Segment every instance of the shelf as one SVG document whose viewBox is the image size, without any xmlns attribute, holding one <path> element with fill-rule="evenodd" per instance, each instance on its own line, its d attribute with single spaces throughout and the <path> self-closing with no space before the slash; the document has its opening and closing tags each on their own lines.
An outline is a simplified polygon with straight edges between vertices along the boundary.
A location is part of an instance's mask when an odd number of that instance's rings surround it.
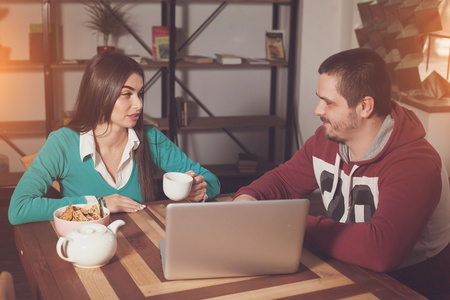
<svg viewBox="0 0 450 300">
<path fill-rule="evenodd" d="M 181 130 L 213 130 L 225 128 L 234 129 L 256 127 L 267 127 L 284 126 L 285 122 L 282 118 L 275 116 L 266 115 L 262 116 L 236 116 L 214 117 L 197 117 L 189 119 L 189 127 L 182 127 Z M 45 121 L 12 121 L 10 122 L 0 122 L 0 134 L 10 136 L 26 136 L 45 135 Z M 168 119 L 166 118 L 150 118 L 157 123 L 157 128 L 160 130 L 169 130 Z M 148 123 L 151 123 L 148 118 L 145 118 Z"/>
<path fill-rule="evenodd" d="M 280 67 L 287 67 L 288 63 L 285 61 L 272 61 L 268 64 L 250 64 L 247 62 L 243 62 L 242 64 L 228 65 L 224 65 L 217 62 L 209 63 L 194 63 L 186 62 L 182 60 L 178 60 L 176 64 L 176 68 L 197 68 L 195 67 L 204 68 L 250 68 L 252 69 L 257 68 Z M 88 60 L 75 60 L 79 62 L 67 62 L 69 63 L 54 62 L 50 65 L 52 69 L 85 69 Z M 162 62 L 151 61 L 139 64 L 144 68 L 155 68 L 168 67 L 170 63 L 166 62 Z M 28 67 L 29 68 L 34 67 L 37 69 L 42 69 L 42 65 L 22 62 L 21 64 L 19 63 L 11 65 L 15 68 L 23 67 L 24 68 Z M 9 65 L 2 65 L 0 68 L 3 67 L 9 68 Z"/>
<path fill-rule="evenodd" d="M 292 2 L 289 0 L 228 0 L 225 2 L 234 3 L 274 3 L 285 4 L 289 4 Z M 178 0 L 175 2 L 191 2 L 200 3 L 223 2 L 223 0 Z"/>
<path fill-rule="evenodd" d="M 8 61 L 4 63 L 0 64 L 0 71 L 23 71 L 21 70 L 31 71 L 35 70 L 38 71 L 42 71 L 43 69 L 43 63 L 39 63 L 33 62 L 26 60 L 15 60 L 11 61 Z"/>
<path fill-rule="evenodd" d="M 45 121 L 12 121 L 8 122 L 0 122 L 0 134 L 7 136 L 45 136 L 46 132 L 45 131 Z"/>
<path fill-rule="evenodd" d="M 280 67 L 287 67 L 288 65 L 287 61 L 271 61 L 267 64 L 251 64 L 245 61 L 241 64 L 233 64 L 227 65 L 221 64 L 215 61 L 216 62 L 210 63 L 194 63 L 188 62 L 181 60 L 179 60 L 176 64 L 177 69 L 178 68 L 193 68 L 197 67 L 202 68 L 250 68 L 252 69 L 257 68 Z"/>
<path fill-rule="evenodd" d="M 151 124 L 157 127 L 160 131 L 169 129 L 169 122 L 167 118 L 154 118 L 144 115 L 144 122 Z"/>
<path fill-rule="evenodd" d="M 219 117 L 221 116 L 209 117 L 200 117 L 188 118 L 188 127 L 181 127 L 181 130 L 215 130 L 224 128 L 229 129 L 233 129 L 256 127 L 266 127 L 285 126 L 285 121 L 281 118 L 276 116 L 266 115 L 261 116 L 227 116 Z"/>
<path fill-rule="evenodd" d="M 450 97 L 445 97 L 441 99 L 438 99 L 421 95 L 407 95 L 405 96 L 401 95 L 398 100 L 398 102 L 406 104 L 419 109 L 426 112 L 431 113 L 443 113 L 450 112 Z"/>
<path fill-rule="evenodd" d="M 13 3 L 42 3 L 42 0 L 0 0 L 0 3 L 10 4 Z"/>
<path fill-rule="evenodd" d="M 51 64 L 51 68 L 54 69 L 62 69 L 66 70 L 71 69 L 85 69 L 87 64 L 87 60 L 75 60 L 79 62 L 75 62 L 65 63 L 58 62 L 54 62 Z M 150 61 L 148 62 L 139 64 L 145 69 L 148 68 L 153 68 L 157 69 L 163 67 L 168 67 L 168 63 L 166 62 L 156 62 Z"/>
<path fill-rule="evenodd" d="M 255 176 L 259 176 L 270 170 L 271 170 L 277 166 L 276 164 L 267 162 L 258 162 L 258 166 L 255 172 L 239 172 L 237 165 L 237 161 L 236 164 L 224 164 L 206 165 L 202 166 L 207 169 L 220 178 L 229 178 L 242 177 Z"/>
<path fill-rule="evenodd" d="M 234 3 L 271 3 L 286 4 L 290 4 L 292 0 L 228 0 L 225 2 Z M 176 0 L 177 3 L 187 3 L 185 2 L 194 3 L 211 3 L 215 2 L 220 3 L 224 1 L 222 0 Z M 150 2 L 160 3 L 162 1 L 160 0 L 129 0 L 126 2 L 141 2 L 145 3 Z M 50 2 L 55 3 L 64 3 L 64 2 L 68 3 L 73 2 L 71 3 L 81 2 L 78 0 L 53 0 Z M 40 2 L 47 1 L 49 0 L 17 0 L 17 2 Z M 7 2 L 11 2 L 11 0 L 0 0 L 0 3 L 4 2 L 9 3 Z M 122 2 L 118 0 L 117 0 L 117 2 Z"/>
<path fill-rule="evenodd" d="M 271 170 L 276 167 L 276 164 L 267 162 L 258 162 L 258 166 L 256 172 L 239 172 L 236 164 L 204 165 L 202 166 L 207 169 L 217 176 L 221 183 L 221 193 L 235 193 L 240 188 L 248 185 L 256 179 L 263 175 L 266 172 Z"/>
<path fill-rule="evenodd" d="M 230 129 L 236 129 L 256 127 L 278 127 L 286 125 L 284 119 L 276 116 L 265 115 L 258 116 L 226 116 L 204 117 L 198 117 L 188 118 L 188 127 L 181 127 L 181 131 L 192 130 L 207 130 Z M 159 130 L 169 130 L 169 122 L 167 118 L 151 118 L 147 116 L 144 116 L 144 120 L 150 124 L 154 123 Z"/>
<path fill-rule="evenodd" d="M 128 0 L 125 2 L 134 3 L 138 3 L 140 2 L 145 3 L 152 2 L 159 3 L 162 1 L 160 0 Z M 52 3 L 83 3 L 79 0 L 51 0 Z M 113 2 L 123 2 L 125 1 L 117 0 L 113 0 Z M 39 0 L 39 2 L 46 2 L 49 0 Z M 5 0 L 0 0 L 1 1 L 7 1 Z"/>
<path fill-rule="evenodd" d="M 232 3 L 271 3 L 286 4 L 290 4 L 292 0 L 227 0 L 227 2 Z M 41 3 L 46 2 L 49 0 L 0 0 L 0 3 Z M 224 1 L 222 0 L 176 0 L 176 2 L 183 3 L 189 2 L 200 3 L 208 3 L 215 2 L 219 3 Z M 79 0 L 51 0 L 52 3 L 79 3 Z M 128 0 L 127 2 L 132 2 L 140 3 L 138 2 L 146 3 L 151 2 L 160 3 L 162 0 Z M 117 0 L 118 3 L 122 1 Z"/>
</svg>

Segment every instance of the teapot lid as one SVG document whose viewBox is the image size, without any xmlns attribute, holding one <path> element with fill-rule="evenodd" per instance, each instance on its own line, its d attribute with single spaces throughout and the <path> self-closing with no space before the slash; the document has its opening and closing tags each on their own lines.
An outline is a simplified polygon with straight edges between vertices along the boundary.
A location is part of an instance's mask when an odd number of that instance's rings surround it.
<svg viewBox="0 0 450 300">
<path fill-rule="evenodd" d="M 83 224 L 76 226 L 72 231 L 82 235 L 87 235 L 87 236 L 91 235 L 95 235 L 105 233 L 107 229 L 104 225 L 98 224 Z"/>
</svg>

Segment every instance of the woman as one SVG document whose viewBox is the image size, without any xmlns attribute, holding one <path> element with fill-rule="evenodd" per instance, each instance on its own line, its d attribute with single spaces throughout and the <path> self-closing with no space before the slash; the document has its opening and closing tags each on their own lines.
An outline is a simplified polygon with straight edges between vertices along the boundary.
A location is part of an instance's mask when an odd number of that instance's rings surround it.
<svg viewBox="0 0 450 300">
<path fill-rule="evenodd" d="M 220 192 L 220 184 L 216 176 L 188 158 L 183 152 L 155 127 L 144 123 L 143 118 L 143 96 L 144 74 L 140 65 L 130 58 L 121 54 L 109 52 L 95 56 L 89 63 L 81 81 L 74 117 L 68 125 L 50 134 L 46 142 L 29 168 L 24 174 L 13 193 L 9 209 L 9 220 L 13 225 L 30 222 L 49 220 L 53 218 L 52 214 L 57 208 L 71 204 L 96 204 L 98 197 L 103 197 L 109 210 L 113 213 L 118 212 L 136 212 L 146 208 L 141 202 L 155 200 L 155 190 L 154 175 L 156 167 L 166 171 L 185 172 L 194 178 L 192 189 L 186 200 L 197 201 L 215 197 Z M 61 200 L 44 197 L 55 179 L 61 186 Z"/>
</svg>

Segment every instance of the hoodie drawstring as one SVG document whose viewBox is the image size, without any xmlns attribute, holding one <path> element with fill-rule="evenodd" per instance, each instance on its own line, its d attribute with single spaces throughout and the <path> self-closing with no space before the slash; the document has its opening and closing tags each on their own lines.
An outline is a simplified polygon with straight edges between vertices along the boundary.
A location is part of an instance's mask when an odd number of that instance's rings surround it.
<svg viewBox="0 0 450 300">
<path fill-rule="evenodd" d="M 331 193 L 331 199 L 333 199 L 335 195 L 337 186 L 339 179 L 340 159 L 341 161 L 339 154 L 336 154 L 336 156 L 333 173 L 333 183 Z"/>
<path fill-rule="evenodd" d="M 349 206 L 347 214 L 347 218 L 345 223 L 349 223 L 350 218 L 350 214 L 351 212 L 354 208 L 355 202 L 352 195 L 351 191 L 353 184 L 353 176 L 354 172 L 360 167 L 357 165 L 353 165 L 352 169 L 349 175 L 349 180 L 348 191 L 347 195 L 349 195 Z"/>
</svg>

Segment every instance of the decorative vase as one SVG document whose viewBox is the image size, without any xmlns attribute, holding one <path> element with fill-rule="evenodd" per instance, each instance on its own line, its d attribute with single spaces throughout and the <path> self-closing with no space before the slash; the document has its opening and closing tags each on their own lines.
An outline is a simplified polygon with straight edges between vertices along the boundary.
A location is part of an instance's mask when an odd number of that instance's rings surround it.
<svg viewBox="0 0 450 300">
<path fill-rule="evenodd" d="M 109 52 L 107 51 L 111 52 L 115 51 L 115 47 L 111 46 L 98 46 L 97 49 L 97 53 L 99 54 L 105 52 Z"/>
</svg>

